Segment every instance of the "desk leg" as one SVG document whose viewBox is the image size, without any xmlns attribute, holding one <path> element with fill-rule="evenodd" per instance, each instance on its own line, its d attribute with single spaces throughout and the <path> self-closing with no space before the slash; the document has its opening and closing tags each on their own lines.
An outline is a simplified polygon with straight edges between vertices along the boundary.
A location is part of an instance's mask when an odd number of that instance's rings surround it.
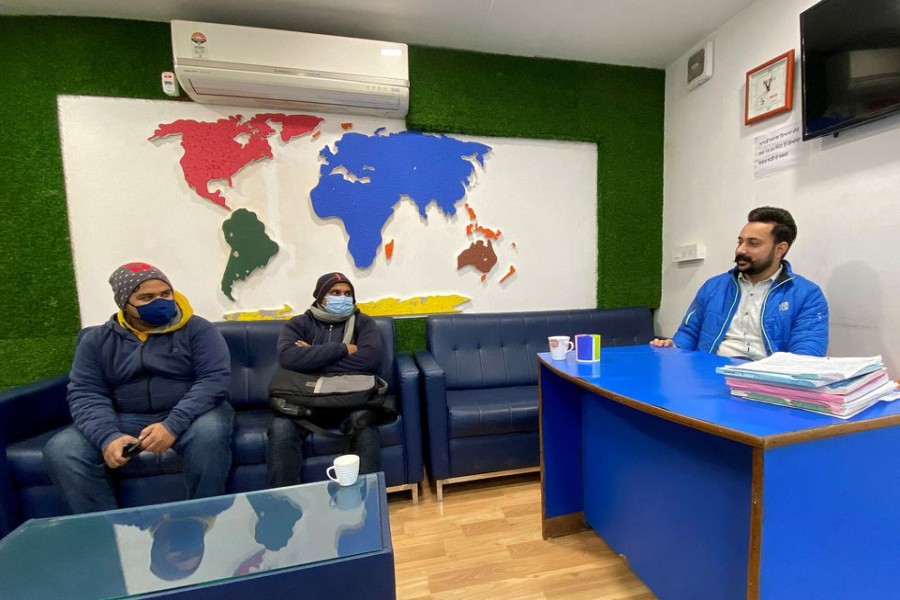
<svg viewBox="0 0 900 600">
<path fill-rule="evenodd" d="M 577 532 L 585 529 L 583 516 L 582 453 L 580 436 L 582 403 L 585 390 L 562 378 L 541 364 L 539 368 L 539 402 L 542 502 L 542 532 L 545 539 Z"/>
</svg>

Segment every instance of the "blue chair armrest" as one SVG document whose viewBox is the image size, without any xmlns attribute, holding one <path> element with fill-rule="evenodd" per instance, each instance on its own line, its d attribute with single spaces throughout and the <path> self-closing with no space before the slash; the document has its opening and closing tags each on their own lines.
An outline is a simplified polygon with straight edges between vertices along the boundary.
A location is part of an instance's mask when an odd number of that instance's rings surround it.
<svg viewBox="0 0 900 600">
<path fill-rule="evenodd" d="M 63 426 L 71 422 L 71 418 L 66 400 L 66 389 L 68 382 L 68 375 L 61 375 L 11 389 L 0 393 L 0 539 L 21 523 L 21 518 L 18 494 L 14 488 L 7 458 L 7 446 L 12 444 Z"/>
<path fill-rule="evenodd" d="M 428 463 L 430 475 L 433 479 L 445 479 L 450 475 L 449 454 L 449 428 L 445 378 L 445 373 L 429 351 L 418 351 L 414 356 L 423 378 L 423 383 L 428 439 L 427 445 L 428 451 Z"/>
<path fill-rule="evenodd" d="M 419 371 L 411 355 L 404 353 L 398 353 L 395 360 L 396 379 L 399 383 L 399 395 L 401 406 L 406 453 L 407 483 L 420 483 L 423 478 L 423 461 L 421 408 L 420 404 Z"/>
<path fill-rule="evenodd" d="M 21 441 L 66 425 L 72 422 L 66 398 L 66 392 L 69 379 L 67 374 L 41 380 L 5 391 L 0 393 L 0 441 L 5 445 Z"/>
<path fill-rule="evenodd" d="M 17 491 L 13 489 L 11 473 L 6 455 L 5 448 L 0 451 L 0 539 L 6 536 L 22 522 L 22 518 L 19 503 Z"/>
</svg>

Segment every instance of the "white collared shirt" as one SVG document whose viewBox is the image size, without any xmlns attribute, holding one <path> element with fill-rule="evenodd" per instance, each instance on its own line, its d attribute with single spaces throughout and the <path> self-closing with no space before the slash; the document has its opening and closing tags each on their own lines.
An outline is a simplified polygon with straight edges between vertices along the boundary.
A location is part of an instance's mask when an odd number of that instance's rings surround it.
<svg viewBox="0 0 900 600">
<path fill-rule="evenodd" d="M 740 291 L 740 299 L 738 307 L 722 342 L 717 350 L 717 354 L 722 356 L 748 358 L 752 360 L 758 360 L 768 355 L 762 335 L 761 321 L 763 303 L 770 288 L 782 271 L 783 265 L 772 276 L 755 284 L 746 279 L 743 273 L 739 273 L 737 279 Z"/>
</svg>

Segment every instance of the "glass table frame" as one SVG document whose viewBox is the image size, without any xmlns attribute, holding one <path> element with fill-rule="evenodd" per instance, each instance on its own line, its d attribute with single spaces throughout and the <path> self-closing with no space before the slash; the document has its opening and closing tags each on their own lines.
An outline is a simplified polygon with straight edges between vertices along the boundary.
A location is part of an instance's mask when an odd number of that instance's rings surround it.
<svg viewBox="0 0 900 600">
<path fill-rule="evenodd" d="M 21 599 L 57 597 L 91 600 L 103 598 L 200 598 L 249 597 L 263 593 L 293 595 L 302 590 L 305 597 L 336 597 L 395 598 L 394 565 L 383 473 L 362 475 L 355 485 L 343 487 L 331 481 L 89 514 L 29 520 L 0 541 L 0 596 Z"/>
</svg>

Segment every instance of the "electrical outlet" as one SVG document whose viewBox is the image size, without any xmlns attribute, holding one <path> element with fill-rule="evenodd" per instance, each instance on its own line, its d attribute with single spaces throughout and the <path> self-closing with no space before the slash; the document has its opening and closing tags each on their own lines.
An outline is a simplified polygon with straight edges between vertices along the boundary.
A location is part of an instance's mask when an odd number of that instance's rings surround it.
<svg viewBox="0 0 900 600">
<path fill-rule="evenodd" d="M 695 243 L 676 247 L 673 252 L 673 262 L 682 262 L 706 259 L 706 249 L 704 245 L 699 243 Z"/>
</svg>

